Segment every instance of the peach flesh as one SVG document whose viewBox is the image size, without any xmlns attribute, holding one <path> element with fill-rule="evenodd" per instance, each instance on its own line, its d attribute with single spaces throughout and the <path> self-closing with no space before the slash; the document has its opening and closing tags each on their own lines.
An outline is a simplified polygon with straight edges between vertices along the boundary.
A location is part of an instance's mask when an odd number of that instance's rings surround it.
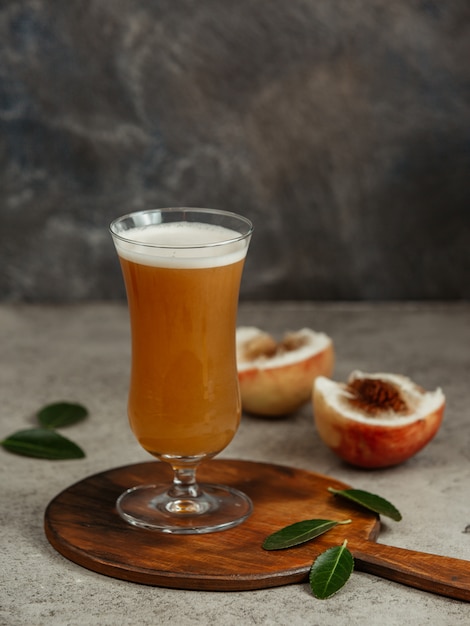
<svg viewBox="0 0 470 626">
<path fill-rule="evenodd" d="M 238 341 L 239 364 L 238 374 L 243 410 L 249 413 L 266 416 L 279 417 L 293 413 L 310 400 L 313 381 L 318 375 L 331 376 L 334 365 L 334 353 L 332 341 L 324 334 L 304 329 L 293 335 L 304 334 L 306 341 L 298 351 L 294 349 L 287 355 L 281 357 L 277 354 L 261 358 L 245 361 L 240 358 L 243 353 L 243 337 Z M 263 335 L 268 336 L 261 331 L 257 331 Z M 256 329 L 248 329 L 255 333 Z"/>
<path fill-rule="evenodd" d="M 320 389 L 324 381 L 318 380 L 318 386 L 314 385 L 313 400 L 314 419 L 317 431 L 320 437 L 335 454 L 352 465 L 368 469 L 375 469 L 393 466 L 405 461 L 425 447 L 435 436 L 442 422 L 445 404 L 444 396 L 437 394 L 432 406 L 421 414 L 418 411 L 413 415 L 404 418 L 400 416 L 384 419 L 372 417 L 368 419 L 362 413 L 360 419 L 356 419 L 350 414 L 334 406 Z"/>
</svg>

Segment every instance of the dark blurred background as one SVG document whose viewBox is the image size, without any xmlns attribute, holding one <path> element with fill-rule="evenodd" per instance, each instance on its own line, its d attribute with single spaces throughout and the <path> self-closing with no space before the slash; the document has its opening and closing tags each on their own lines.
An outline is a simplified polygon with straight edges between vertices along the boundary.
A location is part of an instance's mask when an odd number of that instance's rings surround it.
<svg viewBox="0 0 470 626">
<path fill-rule="evenodd" d="M 253 219 L 256 229 L 243 278 L 243 299 L 379 300 L 470 299 L 470 3 L 466 0 L 131 0 L 0 0 L 0 301 L 55 302 L 125 298 L 120 271 L 107 228 L 113 217 L 142 208 L 169 206 L 206 206 L 239 212 Z"/>
</svg>

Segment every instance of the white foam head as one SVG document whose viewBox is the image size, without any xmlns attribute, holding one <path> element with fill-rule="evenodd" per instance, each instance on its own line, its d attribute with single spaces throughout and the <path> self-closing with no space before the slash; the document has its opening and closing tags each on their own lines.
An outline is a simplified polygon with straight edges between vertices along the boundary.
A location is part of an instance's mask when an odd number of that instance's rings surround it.
<svg viewBox="0 0 470 626">
<path fill-rule="evenodd" d="M 162 267 L 189 268 L 199 268 L 220 266 L 234 263 L 243 259 L 246 255 L 249 242 L 249 237 L 241 235 L 236 231 L 219 226 L 195 222 L 170 222 L 133 228 L 117 233 L 113 233 L 113 238 L 118 254 L 123 258 L 141 264 Z"/>
</svg>

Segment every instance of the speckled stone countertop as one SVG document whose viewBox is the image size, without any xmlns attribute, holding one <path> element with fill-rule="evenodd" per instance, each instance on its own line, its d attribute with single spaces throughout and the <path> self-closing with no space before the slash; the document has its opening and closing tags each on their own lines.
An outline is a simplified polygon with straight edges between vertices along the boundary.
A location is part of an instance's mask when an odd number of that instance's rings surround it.
<svg viewBox="0 0 470 626">
<path fill-rule="evenodd" d="M 224 624 L 302 625 L 307 624 L 362 625 L 366 623 L 456 625 L 469 623 L 470 604 L 435 595 L 356 571 L 341 592 L 324 602 L 313 598 L 306 583 L 262 590 L 237 592 L 198 592 L 144 586 L 99 575 L 65 559 L 50 546 L 43 532 L 44 511 L 49 501 L 65 488 L 87 476 L 113 467 L 150 460 L 131 435 L 125 416 L 130 352 L 127 309 L 123 304 L 96 304 L 62 306 L 1 305 L 0 309 L 0 351 L 1 437 L 32 425 L 34 412 L 49 401 L 70 400 L 85 403 L 91 413 L 86 421 L 68 428 L 67 435 L 86 450 L 86 459 L 54 462 L 16 456 L 0 449 L 1 495 L 0 624 L 6 626 L 86 626 Z M 400 523 L 384 521 L 379 541 L 391 545 L 470 560 L 470 304 L 459 303 L 393 304 L 243 303 L 240 308 L 240 324 L 259 326 L 274 333 L 306 326 L 329 333 L 335 341 L 337 360 L 335 378 L 343 380 L 353 369 L 404 373 L 426 388 L 442 387 L 448 401 L 444 421 L 435 439 L 414 458 L 395 468 L 379 471 L 362 471 L 345 466 L 320 442 L 314 428 L 310 405 L 287 419 L 268 420 L 245 416 L 235 439 L 220 456 L 278 463 L 330 475 L 353 486 L 377 493 L 392 501 L 404 515 Z"/>
</svg>

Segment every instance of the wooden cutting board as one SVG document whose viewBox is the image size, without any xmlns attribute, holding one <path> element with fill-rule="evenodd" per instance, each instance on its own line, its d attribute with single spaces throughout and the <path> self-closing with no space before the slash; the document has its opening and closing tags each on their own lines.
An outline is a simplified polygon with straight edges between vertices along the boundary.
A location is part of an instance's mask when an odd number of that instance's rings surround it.
<svg viewBox="0 0 470 626">
<path fill-rule="evenodd" d="M 45 531 L 50 544 L 69 560 L 98 573 L 133 582 L 165 587 L 199 590 L 245 590 L 265 588 L 306 581 L 313 561 L 317 555 L 332 546 L 340 545 L 346 539 L 355 559 L 355 568 L 417 588 L 463 600 L 470 601 L 470 562 L 462 560 L 407 550 L 375 543 L 380 529 L 379 517 L 331 494 L 326 488 L 346 489 L 347 485 L 327 476 L 285 466 L 235 460 L 213 460 L 201 466 L 198 475 L 200 482 L 222 483 L 240 489 L 252 499 L 255 511 L 242 525 L 225 531 L 201 535 L 171 535 L 133 527 L 120 518 L 115 507 L 116 500 L 123 491 L 134 485 L 171 481 L 171 472 L 165 464 L 153 461 L 113 469 L 88 477 L 64 490 L 51 501 L 45 512 Z M 291 523 L 314 518 L 338 520 L 352 519 L 352 523 L 338 526 L 311 542 L 288 550 L 264 551 L 261 543 L 271 533 Z"/>
</svg>

